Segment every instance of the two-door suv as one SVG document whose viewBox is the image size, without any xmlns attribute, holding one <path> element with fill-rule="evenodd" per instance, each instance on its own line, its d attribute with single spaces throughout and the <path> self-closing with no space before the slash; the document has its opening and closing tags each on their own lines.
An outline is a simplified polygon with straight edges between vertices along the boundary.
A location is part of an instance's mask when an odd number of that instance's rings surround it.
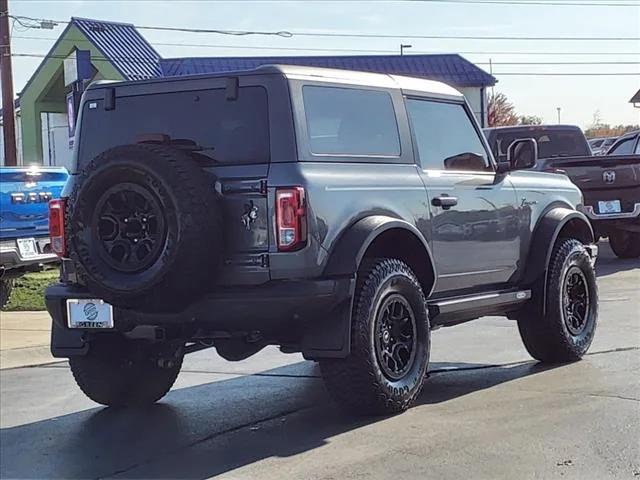
<svg viewBox="0 0 640 480">
<path fill-rule="evenodd" d="M 341 405 L 360 414 L 402 412 L 417 398 L 427 375 L 431 330 L 488 315 L 501 315 L 517 321 L 524 344 L 533 357 L 547 363 L 580 360 L 592 341 L 596 327 L 598 303 L 594 266 L 596 250 L 590 222 L 577 209 L 582 200 L 579 190 L 563 175 L 521 170 L 536 159 L 536 142 L 519 138 L 508 149 L 508 162 L 496 163 L 462 94 L 447 86 L 427 80 L 317 68 L 270 66 L 251 71 L 133 82 L 92 84 L 82 98 L 74 169 L 60 201 L 50 203 L 52 245 L 62 258 L 61 282 L 46 291 L 46 305 L 53 318 L 52 354 L 67 358 L 79 387 L 92 399 L 107 406 L 154 403 L 170 389 L 179 372 L 185 354 L 213 346 L 227 360 L 243 360 L 269 344 L 319 362 L 328 390 Z"/>
</svg>

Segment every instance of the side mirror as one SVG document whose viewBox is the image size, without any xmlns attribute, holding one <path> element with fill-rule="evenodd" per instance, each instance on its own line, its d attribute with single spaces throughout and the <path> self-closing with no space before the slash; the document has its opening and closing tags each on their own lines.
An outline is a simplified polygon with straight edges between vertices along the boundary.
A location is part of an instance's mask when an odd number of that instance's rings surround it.
<svg viewBox="0 0 640 480">
<path fill-rule="evenodd" d="M 536 140 L 532 138 L 526 138 L 522 139 L 517 139 L 510 144 L 507 150 L 507 160 L 510 166 L 511 170 L 525 169 L 533 167 L 536 163 L 538 158 L 538 149 Z"/>
</svg>

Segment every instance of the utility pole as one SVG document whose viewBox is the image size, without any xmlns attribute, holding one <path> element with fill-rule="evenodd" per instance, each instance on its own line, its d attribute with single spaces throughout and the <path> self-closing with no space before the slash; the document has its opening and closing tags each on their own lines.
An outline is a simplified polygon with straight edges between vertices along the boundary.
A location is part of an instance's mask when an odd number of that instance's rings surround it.
<svg viewBox="0 0 640 480">
<path fill-rule="evenodd" d="M 0 88 L 2 91 L 2 109 L 4 144 L 4 161 L 6 166 L 17 166 L 17 161 L 14 94 L 13 91 L 13 82 L 11 56 L 10 39 L 8 0 L 0 0 Z"/>
<path fill-rule="evenodd" d="M 558 124 L 562 123 L 561 122 L 561 107 L 557 107 Z"/>
</svg>

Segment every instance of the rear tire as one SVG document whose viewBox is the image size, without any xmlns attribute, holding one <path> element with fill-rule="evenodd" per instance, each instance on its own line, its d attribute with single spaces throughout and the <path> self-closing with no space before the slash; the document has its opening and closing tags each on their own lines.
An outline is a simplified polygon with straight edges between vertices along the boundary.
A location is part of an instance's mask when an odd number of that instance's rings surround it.
<svg viewBox="0 0 640 480">
<path fill-rule="evenodd" d="M 373 259 L 364 261 L 358 275 L 352 320 L 351 353 L 346 359 L 326 359 L 319 362 L 326 387 L 338 404 L 350 412 L 362 415 L 384 415 L 402 412 L 412 404 L 421 391 L 427 371 L 430 349 L 430 329 L 424 294 L 414 273 L 405 263 L 394 259 Z"/>
<path fill-rule="evenodd" d="M 543 316 L 540 308 L 531 308 L 522 313 L 518 321 L 519 331 L 525 347 L 532 357 L 543 362 L 556 363 L 568 362 L 580 360 L 587 351 L 594 337 L 597 323 L 598 309 L 598 293 L 595 272 L 588 254 L 583 245 L 577 239 L 561 239 L 554 247 L 551 258 L 547 278 L 546 312 Z M 540 298 L 533 298 L 532 302 L 541 306 L 542 302 Z M 545 290 L 541 288 L 536 288 L 540 292 Z"/>
<path fill-rule="evenodd" d="M 609 235 L 609 242 L 612 249 L 616 256 L 620 258 L 636 258 L 640 257 L 640 233 L 621 230 L 614 230 Z"/>
<path fill-rule="evenodd" d="M 71 357 L 69 361 L 72 373 L 78 386 L 93 401 L 108 406 L 138 406 L 152 404 L 161 398 L 170 390 L 180 371 L 183 358 L 181 349 L 166 345 L 126 340 L 120 337 L 110 337 L 93 341 L 86 356 Z M 165 365 L 161 367 L 159 363 L 160 358 L 164 359 Z M 169 358 L 171 363 L 166 364 Z"/>
<path fill-rule="evenodd" d="M 0 308 L 4 308 L 9 301 L 13 289 L 14 283 L 14 279 L 0 279 Z"/>
</svg>

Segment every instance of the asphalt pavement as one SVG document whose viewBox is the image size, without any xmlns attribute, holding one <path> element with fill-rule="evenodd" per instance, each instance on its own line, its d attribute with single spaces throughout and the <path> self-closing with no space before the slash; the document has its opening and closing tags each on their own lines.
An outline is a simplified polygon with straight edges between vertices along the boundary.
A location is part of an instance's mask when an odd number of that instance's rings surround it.
<svg viewBox="0 0 640 480">
<path fill-rule="evenodd" d="M 604 243 L 597 266 L 600 292 L 600 321 L 593 346 L 583 361 L 568 365 L 545 367 L 531 360 L 522 346 L 514 321 L 491 317 L 433 332 L 430 377 L 416 406 L 401 415 L 383 418 L 354 419 L 340 412 L 329 399 L 315 364 L 295 355 L 285 355 L 272 348 L 242 362 L 228 363 L 209 350 L 188 356 L 174 389 L 158 405 L 143 409 L 105 409 L 85 398 L 74 383 L 66 362 L 0 370 L 0 478 L 141 478 L 320 479 L 392 478 L 401 479 L 517 478 L 640 479 L 640 260 L 617 260 Z"/>
</svg>

